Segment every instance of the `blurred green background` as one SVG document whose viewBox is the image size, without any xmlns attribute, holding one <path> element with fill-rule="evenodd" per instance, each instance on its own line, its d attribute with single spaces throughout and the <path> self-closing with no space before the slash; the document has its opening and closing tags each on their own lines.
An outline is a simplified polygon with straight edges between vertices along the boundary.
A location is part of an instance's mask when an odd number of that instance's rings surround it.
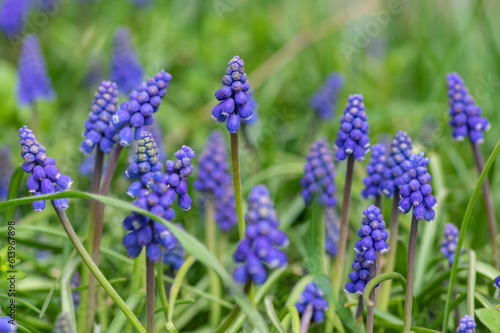
<svg viewBox="0 0 500 333">
<path fill-rule="evenodd" d="M 249 137 L 257 148 L 257 157 L 241 142 L 243 188 L 246 194 L 252 185 L 263 181 L 269 186 L 285 228 L 297 245 L 289 249 L 292 265 L 301 266 L 301 237 L 309 217 L 299 196 L 299 182 L 305 155 L 312 140 L 325 135 L 333 145 L 339 125 L 338 120 L 349 93 L 363 93 L 370 125 L 371 144 L 391 139 L 397 130 L 407 131 L 416 146 L 431 157 L 432 184 L 440 201 L 431 241 L 430 256 L 422 265 L 416 282 L 421 288 L 432 274 L 444 267 L 444 261 L 437 265 L 439 244 L 445 222 L 460 224 L 467 203 L 477 179 L 470 144 L 451 141 L 445 75 L 455 70 L 462 76 L 475 100 L 492 124 L 481 148 L 486 159 L 499 138 L 500 48 L 499 1 L 322 1 L 211 0 L 205 1 L 155 0 L 151 6 L 139 8 L 124 0 L 107 0 L 83 3 L 65 0 L 52 16 L 34 10 L 27 19 L 26 32 L 38 35 L 44 53 L 57 98 L 39 103 L 39 120 L 33 124 L 30 109 L 18 107 L 15 91 L 17 64 L 21 42 L 0 36 L 0 142 L 11 147 L 14 164 L 20 165 L 17 131 L 24 124 L 35 129 L 37 138 L 57 161 L 60 170 L 74 178 L 73 189 L 88 191 L 90 180 L 77 175 L 83 157 L 78 148 L 97 82 L 89 87 L 87 75 L 95 63 L 101 66 L 100 79 L 108 79 L 113 35 L 118 27 L 125 26 L 130 29 L 137 54 L 149 78 L 162 68 L 174 75 L 168 93 L 155 117 L 164 131 L 164 145 L 170 154 L 185 143 L 200 153 L 210 130 L 219 128 L 226 134 L 225 126 L 214 122 L 209 115 L 216 102 L 214 93 L 219 87 L 228 61 L 235 55 L 242 57 L 259 107 L 259 122 L 249 127 Z M 309 98 L 332 70 L 343 73 L 346 85 L 341 94 L 334 120 L 327 122 L 316 119 L 309 105 Z M 489 248 L 485 214 L 482 202 L 474 209 L 472 226 L 464 244 L 476 250 L 481 260 L 488 261 Z M 104 245 L 125 254 L 119 243 L 123 234 L 120 224 L 126 213 L 107 208 Z M 350 223 L 352 231 L 356 229 L 367 202 L 360 199 L 365 163 L 356 163 Z M 198 208 L 178 215 L 188 230 L 202 238 L 203 228 Z M 71 202 L 70 212 L 80 234 L 86 229 L 86 202 Z M 28 215 L 28 221 L 55 226 L 52 211 L 33 216 L 28 206 L 19 217 Z M 126 200 L 127 181 L 118 174 L 112 190 L 112 195 Z M 500 182 L 495 164 L 491 172 L 492 194 L 497 207 L 500 202 Z M 109 260 L 102 265 L 110 278 L 128 275 Z M 340 197 L 344 182 L 345 162 L 337 166 L 337 191 Z M 402 219 L 402 239 L 407 239 L 410 217 L 405 215 Z M 396 268 L 403 273 L 406 265 L 403 249 Z M 25 262 L 23 270 L 35 273 L 37 264 Z M 40 276 L 38 281 L 49 283 L 57 274 L 53 272 L 46 276 Z M 125 171 L 127 156 L 122 156 L 119 172 Z M 283 286 L 277 293 L 284 299 L 288 292 Z M 383 205 L 388 217 L 390 201 L 385 199 Z M 40 290 L 39 298 L 42 302 L 47 292 Z M 428 307 L 439 307 L 439 299 Z M 295 278 L 283 285 L 293 286 Z"/>
</svg>

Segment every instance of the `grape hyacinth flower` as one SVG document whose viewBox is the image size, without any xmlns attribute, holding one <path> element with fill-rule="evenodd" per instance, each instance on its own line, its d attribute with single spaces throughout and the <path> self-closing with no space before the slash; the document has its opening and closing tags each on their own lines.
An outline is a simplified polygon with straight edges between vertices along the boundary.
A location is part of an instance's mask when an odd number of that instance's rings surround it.
<svg viewBox="0 0 500 333">
<path fill-rule="evenodd" d="M 398 131 L 394 137 L 391 143 L 389 155 L 387 159 L 387 167 L 383 175 L 384 179 L 382 186 L 382 193 L 389 197 L 404 184 L 402 177 L 404 173 L 403 166 L 404 162 L 407 161 L 412 153 L 412 140 L 405 131 Z"/>
<path fill-rule="evenodd" d="M 163 259 L 163 263 L 168 265 L 173 268 L 177 270 L 184 264 L 185 251 L 181 243 L 176 239 L 175 240 L 175 244 L 172 248 L 166 249 L 168 248 L 164 248 Z M 176 224 L 179 228 L 183 229 L 182 224 Z"/>
<path fill-rule="evenodd" d="M 17 325 L 13 319 L 12 319 L 8 316 L 2 316 L 4 317 L 0 317 L 0 332 L 3 333 L 13 333 L 17 332 Z"/>
<path fill-rule="evenodd" d="M 459 333 L 475 333 L 475 329 L 477 325 L 474 321 L 474 319 L 469 315 L 465 315 L 464 317 L 460 319 L 460 322 L 458 327 L 457 328 L 456 332 Z"/>
<path fill-rule="evenodd" d="M 231 230 L 238 223 L 236 211 L 236 204 L 234 192 L 234 188 L 232 180 L 229 180 L 223 188 L 222 193 L 215 202 L 215 219 L 219 226 L 220 230 L 227 232 Z"/>
<path fill-rule="evenodd" d="M 325 81 L 315 94 L 311 97 L 309 103 L 318 116 L 324 120 L 329 120 L 333 118 L 335 113 L 335 106 L 336 106 L 339 94 L 344 85 L 344 78 L 342 74 L 338 73 L 332 73 L 327 77 Z"/>
<path fill-rule="evenodd" d="M 309 322 L 312 318 L 312 320 L 317 323 L 322 323 L 325 318 L 325 314 L 328 309 L 328 303 L 325 294 L 322 289 L 318 282 L 314 281 L 306 285 L 305 289 L 299 297 L 297 302 L 295 305 L 299 314 L 304 318 L 307 312 L 308 305 L 313 314 L 309 314 Z M 310 324 L 308 322 L 303 324 Z M 305 333 L 308 330 L 304 330 Z"/>
<path fill-rule="evenodd" d="M 247 93 L 248 100 L 248 104 L 252 110 L 252 117 L 243 121 L 244 124 L 252 125 L 258 122 L 259 118 L 258 114 L 258 110 L 259 106 L 254 96 L 254 92 L 250 89 Z"/>
<path fill-rule="evenodd" d="M 376 144 L 372 146 L 372 150 L 370 160 L 366 167 L 367 175 L 363 180 L 365 187 L 361 193 L 364 199 L 373 198 L 380 198 L 382 191 L 382 186 L 383 182 L 384 174 L 388 172 L 386 149 L 385 145 L 381 144 Z"/>
<path fill-rule="evenodd" d="M 402 177 L 404 184 L 400 189 L 400 193 L 401 199 L 399 205 L 400 213 L 407 214 L 413 206 L 413 214 L 417 220 L 422 220 L 433 221 L 435 216 L 434 208 L 437 206 L 437 202 L 434 196 L 431 194 L 432 190 L 430 183 L 431 177 L 427 170 L 426 166 L 429 162 L 429 158 L 425 156 L 423 152 L 421 152 L 417 155 L 413 153 L 408 160 L 404 162 L 402 167 L 405 172 Z"/>
<path fill-rule="evenodd" d="M 301 180 L 301 185 L 303 189 L 301 193 L 305 201 L 306 205 L 310 205 L 315 195 L 323 206 L 333 207 L 338 202 L 335 193 L 335 186 L 334 182 L 335 172 L 333 160 L 333 154 L 326 139 L 327 138 L 321 138 L 313 143 L 307 156 L 304 175 Z"/>
<path fill-rule="evenodd" d="M 113 116 L 117 111 L 118 97 L 118 92 L 116 84 L 110 81 L 102 81 L 97 91 L 94 96 L 89 117 L 85 122 L 85 130 L 82 136 L 86 139 L 81 142 L 80 150 L 85 154 L 88 154 L 92 152 L 97 145 L 103 153 L 110 153 L 114 145 L 118 140 L 118 132 L 112 128 L 110 124 Z"/>
<path fill-rule="evenodd" d="M 191 158 L 195 157 L 195 152 L 188 146 L 184 145 L 173 155 L 176 159 L 175 161 L 169 160 L 166 162 L 165 171 L 168 176 L 167 183 L 176 193 L 178 197 L 178 205 L 182 210 L 187 211 L 191 208 L 192 201 L 187 192 L 188 188 L 188 183 L 187 179 L 193 172 L 193 168 L 191 164 Z"/>
<path fill-rule="evenodd" d="M 339 236 L 339 227 L 340 221 L 338 215 L 336 211 L 333 207 L 325 207 L 325 252 L 333 258 L 337 257 L 337 247 Z"/>
<path fill-rule="evenodd" d="M 369 151 L 370 143 L 368 135 L 369 133 L 369 125 L 367 121 L 367 115 L 365 111 L 365 107 L 363 101 L 363 96 L 360 94 L 356 94 L 348 96 L 348 101 L 343 114 L 340 118 L 340 126 L 335 143 L 337 150 L 335 157 L 339 161 L 345 160 L 347 156 L 352 154 L 356 160 L 360 161 L 365 159 L 365 154 Z"/>
<path fill-rule="evenodd" d="M 0 28 L 8 38 L 15 38 L 21 34 L 24 20 L 28 13 L 30 9 L 30 0 L 3 0 L 0 4 Z"/>
<path fill-rule="evenodd" d="M 144 75 L 144 71 L 137 57 L 136 52 L 131 42 L 130 31 L 126 28 L 119 28 L 115 33 L 113 48 L 113 55 L 111 59 L 111 77 L 112 81 L 116 82 L 120 90 L 124 93 L 128 93 L 135 89 L 141 82 Z"/>
<path fill-rule="evenodd" d="M 462 78 L 455 72 L 454 72 L 447 75 L 447 87 L 450 106 L 449 113 L 451 117 L 450 124 L 453 128 L 452 136 L 454 140 L 462 141 L 468 135 L 471 142 L 474 143 L 482 143 L 484 140 L 484 136 L 483 132 L 489 130 L 491 126 L 487 118 L 481 116 L 481 108 L 475 104 L 473 99 L 465 86 Z"/>
<path fill-rule="evenodd" d="M 4 201 L 7 197 L 11 179 L 13 173 L 13 169 L 10 157 L 10 150 L 7 145 L 0 148 L 0 201 Z"/>
<path fill-rule="evenodd" d="M 156 262 L 160 260 L 161 255 L 160 244 L 166 249 L 171 249 L 175 247 L 176 243 L 175 237 L 171 233 L 164 225 L 146 216 L 137 213 L 133 213 L 125 218 L 122 224 L 125 231 L 129 231 L 124 237 L 122 242 L 127 251 L 127 255 L 132 258 L 136 258 L 141 252 L 143 247 L 146 247 L 146 255 L 150 261 Z M 131 203 L 140 208 L 148 210 L 153 214 L 161 216 L 167 220 L 171 220 L 175 217 L 175 213 L 171 207 L 175 200 L 175 192 L 172 188 L 168 186 L 168 175 L 163 174 L 160 170 L 153 173 L 153 179 L 154 183 L 150 184 L 150 189 L 143 189 L 139 191 L 138 198 Z"/>
<path fill-rule="evenodd" d="M 134 139 L 138 140 L 145 126 L 149 125 L 153 123 L 153 114 L 158 110 L 163 98 L 167 92 L 167 88 L 172 77 L 171 75 L 162 70 L 145 82 L 141 83 L 138 88 L 130 93 L 128 102 L 125 102 L 120 105 L 120 110 L 113 115 L 111 124 L 114 130 L 119 131 L 119 142 L 121 146 L 128 146 Z M 134 136 L 133 128 L 136 131 Z"/>
<path fill-rule="evenodd" d="M 452 264 L 454 259 L 458 238 L 459 234 L 459 230 L 453 223 L 448 223 L 445 225 L 445 229 L 443 241 L 441 243 L 441 252 L 444 257 L 447 258 L 450 266 L 450 268 Z"/>
<path fill-rule="evenodd" d="M 19 131 L 20 142 L 21 146 L 21 155 L 24 161 L 22 168 L 26 173 L 30 174 L 27 181 L 27 185 L 28 191 L 34 195 L 49 194 L 61 192 L 70 188 L 72 184 L 72 179 L 68 176 L 60 173 L 58 169 L 55 165 L 55 161 L 52 157 L 48 157 L 46 153 L 46 148 L 37 141 L 32 131 L 25 125 Z M 68 199 L 54 199 L 54 205 L 58 210 L 63 211 L 69 207 Z M 32 202 L 34 211 L 43 211 L 45 208 L 45 200 Z"/>
<path fill-rule="evenodd" d="M 257 285 L 263 284 L 267 280 L 268 274 L 267 267 L 272 268 L 278 268 L 285 267 L 288 262 L 286 254 L 277 247 L 286 247 L 288 244 L 288 238 L 284 232 L 278 229 L 279 221 L 267 188 L 265 185 L 257 185 L 252 188 L 248 198 L 249 206 L 246 218 L 249 224 L 247 225 L 245 237 L 240 241 L 234 254 L 234 258 L 237 263 L 242 263 L 233 271 L 233 277 L 237 283 L 243 284 L 250 280 Z"/>
<path fill-rule="evenodd" d="M 209 136 L 200 159 L 197 178 L 194 183 L 195 188 L 199 191 L 210 195 L 214 195 L 218 202 L 218 198 L 225 190 L 227 182 L 231 180 L 231 177 L 228 170 L 226 145 L 221 133 L 222 132 L 215 130 Z"/>
<path fill-rule="evenodd" d="M 142 188 L 148 187 L 153 180 L 152 176 L 154 172 L 162 171 L 163 166 L 159 159 L 159 151 L 157 148 L 156 143 L 151 133 L 147 131 L 143 131 L 137 144 L 133 161 L 125 173 L 128 179 L 136 179 L 140 178 L 140 180 L 132 183 L 129 188 L 127 194 L 134 198 Z"/>
<path fill-rule="evenodd" d="M 234 56 L 228 63 L 229 67 L 226 69 L 226 73 L 222 79 L 223 87 L 219 89 L 215 92 L 215 96 L 219 103 L 212 109 L 212 118 L 218 122 L 224 122 L 227 120 L 226 126 L 230 133 L 237 133 L 240 126 L 240 119 L 244 121 L 250 119 L 253 114 L 252 109 L 248 102 L 248 91 L 250 87 L 244 68 L 244 61 L 237 56 Z"/>
<path fill-rule="evenodd" d="M 496 277 L 494 281 L 494 287 L 495 287 L 498 294 L 498 298 L 500 299 L 500 275 Z"/>
<path fill-rule="evenodd" d="M 20 58 L 18 66 L 18 75 L 17 92 L 19 103 L 22 105 L 29 105 L 39 99 L 43 99 L 50 100 L 56 95 L 52 88 L 50 79 L 47 73 L 46 65 L 37 37 L 34 35 L 29 35 L 24 38 L 22 46 Z"/>
<path fill-rule="evenodd" d="M 369 280 L 369 266 L 375 264 L 377 257 L 377 253 L 384 254 L 390 250 L 387 241 L 389 235 L 385 228 L 385 223 L 380 209 L 373 205 L 371 205 L 362 212 L 365 216 L 362 220 L 363 226 L 358 229 L 358 235 L 361 239 L 355 244 L 356 257 L 352 265 L 354 271 L 349 274 L 350 282 L 346 283 L 345 290 L 348 293 L 355 293 L 359 295 L 363 293 L 365 285 Z"/>
</svg>

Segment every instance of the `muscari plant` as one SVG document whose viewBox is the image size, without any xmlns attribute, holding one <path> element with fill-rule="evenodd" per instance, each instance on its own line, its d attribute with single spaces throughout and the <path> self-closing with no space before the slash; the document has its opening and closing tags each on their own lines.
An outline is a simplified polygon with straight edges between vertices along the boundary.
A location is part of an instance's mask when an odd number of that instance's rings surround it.
<svg viewBox="0 0 500 333">
<path fill-rule="evenodd" d="M 480 147 L 479 145 L 484 142 L 484 132 L 489 130 L 491 126 L 487 118 L 481 116 L 482 111 L 480 106 L 476 105 L 463 80 L 455 71 L 447 75 L 446 79 L 449 107 L 448 112 L 451 118 L 449 124 L 453 129 L 452 134 L 452 138 L 457 141 L 462 141 L 467 137 L 471 145 L 477 170 L 480 174 L 484 168 L 484 162 Z M 487 217 L 490 239 L 493 254 L 492 261 L 495 266 L 499 265 L 500 261 L 498 250 L 498 243 L 495 236 L 498 234 L 497 221 L 495 215 L 489 183 L 487 177 L 482 185 L 484 201 Z"/>
<path fill-rule="evenodd" d="M 329 306 L 324 292 L 321 286 L 316 280 L 307 284 L 303 292 L 301 293 L 295 306 L 298 312 L 301 316 L 301 332 L 308 332 L 310 323 L 312 322 L 320 324 L 325 320 L 325 314 Z"/>
</svg>

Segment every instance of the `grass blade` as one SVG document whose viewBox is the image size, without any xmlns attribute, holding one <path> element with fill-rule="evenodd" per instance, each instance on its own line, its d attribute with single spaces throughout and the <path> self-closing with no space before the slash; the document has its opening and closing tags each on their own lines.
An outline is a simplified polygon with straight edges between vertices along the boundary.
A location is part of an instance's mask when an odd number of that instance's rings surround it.
<svg viewBox="0 0 500 333">
<path fill-rule="evenodd" d="M 469 252 L 469 266 L 468 275 L 467 298 L 467 309 L 469 314 L 474 318 L 475 294 L 476 272 L 476 255 L 474 250 L 470 249 Z"/>
<path fill-rule="evenodd" d="M 275 311 L 274 305 L 273 304 L 272 299 L 270 296 L 266 296 L 264 300 L 265 308 L 266 308 L 266 312 L 273 325 L 279 333 L 285 333 L 285 331 L 281 325 L 281 324 Z"/>
<path fill-rule="evenodd" d="M 193 256 L 189 256 L 180 268 L 175 277 L 171 289 L 169 297 L 168 314 L 167 321 L 172 323 L 175 308 L 175 304 L 178 294 L 180 290 L 182 281 L 192 265 L 194 264 L 196 260 Z"/>
</svg>

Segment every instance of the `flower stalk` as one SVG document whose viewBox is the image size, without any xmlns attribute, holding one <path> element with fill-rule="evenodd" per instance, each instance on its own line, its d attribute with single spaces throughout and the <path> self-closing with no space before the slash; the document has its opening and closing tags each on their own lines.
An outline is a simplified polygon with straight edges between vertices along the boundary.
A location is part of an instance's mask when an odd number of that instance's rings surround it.
<svg viewBox="0 0 500 333">
<path fill-rule="evenodd" d="M 415 271 L 415 259 L 418 228 L 419 221 L 417 219 L 415 215 L 412 215 L 409 243 L 408 252 L 407 271 L 406 282 L 407 280 L 405 298 L 404 312 L 403 329 L 403 333 L 410 333 L 411 321 L 412 306 L 413 292 L 413 287 Z"/>
<path fill-rule="evenodd" d="M 238 139 L 238 132 L 234 133 L 230 133 L 231 145 L 231 154 L 233 174 L 233 179 L 235 195 L 236 206 L 236 210 L 238 219 L 238 230 L 240 239 L 243 239 L 245 234 L 245 222 L 243 216 L 242 194 L 241 185 L 240 166 L 239 162 Z"/>
<path fill-rule="evenodd" d="M 375 287 L 371 292 L 369 297 L 371 302 L 368 306 L 367 312 L 366 327 L 366 332 L 369 333 L 373 333 L 374 315 L 374 307 L 375 291 Z M 372 280 L 376 275 L 376 269 L 377 263 L 370 265 L 369 272 L 369 279 Z"/>
<path fill-rule="evenodd" d="M 146 256 L 146 329 L 147 333 L 155 333 L 155 327 L 154 329 L 155 323 L 154 319 L 155 311 L 155 281 L 154 262 L 152 261 Z"/>
<path fill-rule="evenodd" d="M 161 256 L 160 260 L 157 264 L 157 281 L 159 294 L 162 306 L 166 320 L 168 317 L 168 301 L 166 292 L 165 287 L 165 283 L 163 280 L 163 265 L 164 249 L 161 245 L 160 247 L 161 251 Z"/>
<path fill-rule="evenodd" d="M 309 328 L 311 321 L 313 313 L 313 307 L 312 302 L 308 304 L 305 310 L 302 315 L 301 319 L 300 332 L 303 333 L 307 333 L 309 330 Z"/>
<path fill-rule="evenodd" d="M 217 252 L 217 240 L 216 225 L 214 217 L 214 199 L 212 195 L 209 195 L 206 212 L 206 225 L 207 247 L 210 252 L 216 254 Z M 211 294 L 215 297 L 220 298 L 221 294 L 221 290 L 220 281 L 218 275 L 215 271 L 211 270 L 209 271 L 210 279 L 210 288 Z M 210 323 L 214 327 L 218 324 L 220 319 L 221 309 L 220 304 L 215 303 L 211 305 Z"/>
</svg>

